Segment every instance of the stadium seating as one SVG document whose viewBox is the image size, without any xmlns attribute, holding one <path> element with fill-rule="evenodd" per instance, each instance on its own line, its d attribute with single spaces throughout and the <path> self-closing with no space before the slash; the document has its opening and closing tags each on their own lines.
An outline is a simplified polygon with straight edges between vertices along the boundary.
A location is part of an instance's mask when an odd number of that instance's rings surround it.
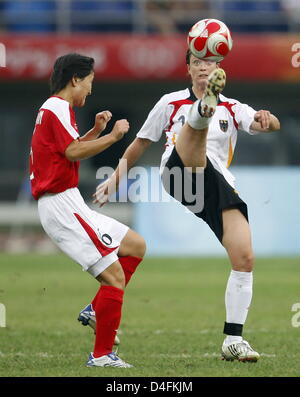
<svg viewBox="0 0 300 397">
<path fill-rule="evenodd" d="M 277 31 L 279 32 L 288 30 L 288 25 L 286 17 L 282 9 L 282 4 L 280 0 L 229 0 L 225 1 L 222 1 L 222 10 L 223 18 L 231 27 L 232 31 L 243 32 L 272 32 Z"/>
<path fill-rule="evenodd" d="M 199 19 L 206 17 L 214 17 L 222 20 L 231 26 L 232 31 L 243 32 L 280 32 L 289 30 L 289 15 L 283 6 L 283 0 L 216 0 L 212 1 L 204 0 L 169 0 L 159 1 L 149 0 L 143 1 L 135 0 L 8 0 L 0 0 L 0 23 L 9 32 L 111 32 L 141 32 L 146 33 L 157 32 L 157 26 L 151 25 L 151 21 L 155 20 L 155 12 L 163 25 L 165 24 L 158 14 L 165 11 L 165 16 L 174 22 L 175 30 L 182 32 Z M 152 2 L 155 6 L 151 7 Z"/>
<path fill-rule="evenodd" d="M 118 1 L 76 0 L 70 1 L 71 15 L 71 30 L 77 32 L 89 31 L 92 32 L 112 32 L 116 31 L 129 32 L 133 30 L 133 13 L 137 12 L 136 2 L 129 0 Z"/>
<path fill-rule="evenodd" d="M 2 2 L 2 17 L 6 30 L 16 32 L 52 32 L 56 30 L 56 0 L 42 0 L 24 1 L 10 0 Z"/>
</svg>

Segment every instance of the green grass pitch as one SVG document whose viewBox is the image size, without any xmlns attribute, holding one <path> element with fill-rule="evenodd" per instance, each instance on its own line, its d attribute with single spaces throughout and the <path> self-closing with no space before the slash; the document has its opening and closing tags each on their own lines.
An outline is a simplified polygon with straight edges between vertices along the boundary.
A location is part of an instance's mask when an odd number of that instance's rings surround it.
<svg viewBox="0 0 300 397">
<path fill-rule="evenodd" d="M 78 312 L 92 299 L 98 288 L 97 282 L 63 254 L 53 255 L 12 255 L 0 254 L 0 302 L 6 306 L 6 327 L 0 328 L 0 377 L 7 377 L 111 377 L 157 377 L 300 377 L 300 327 L 292 327 L 292 317 L 296 314 L 290 310 L 294 303 L 300 302 L 299 273 L 300 258 L 256 259 L 254 294 L 251 308 L 244 331 L 244 336 L 262 356 L 256 364 L 220 361 L 220 347 L 223 341 L 224 305 L 224 292 L 230 268 L 227 259 L 197 258 L 148 258 L 141 264 L 126 291 L 120 332 L 121 344 L 119 348 L 119 356 L 135 366 L 131 369 L 103 368 L 86 368 L 85 364 L 89 352 L 93 350 L 94 337 L 91 328 L 82 326 L 77 320 Z"/>
</svg>

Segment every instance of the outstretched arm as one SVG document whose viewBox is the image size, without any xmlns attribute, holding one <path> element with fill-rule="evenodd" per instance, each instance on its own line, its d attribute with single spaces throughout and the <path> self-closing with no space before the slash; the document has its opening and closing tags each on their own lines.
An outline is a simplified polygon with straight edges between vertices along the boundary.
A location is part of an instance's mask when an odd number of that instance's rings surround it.
<svg viewBox="0 0 300 397">
<path fill-rule="evenodd" d="M 143 138 L 135 138 L 135 140 L 129 145 L 120 161 L 118 166 L 110 178 L 98 186 L 94 195 L 94 203 L 99 203 L 101 208 L 108 200 L 109 196 L 117 191 L 119 186 L 120 181 L 127 172 L 139 159 L 152 142 L 151 140 Z"/>
<path fill-rule="evenodd" d="M 269 132 L 276 131 L 280 129 L 280 123 L 276 116 L 275 116 L 268 111 L 266 110 L 260 110 L 255 113 L 254 117 L 254 121 L 251 123 L 250 128 L 252 130 L 262 132 Z"/>
</svg>

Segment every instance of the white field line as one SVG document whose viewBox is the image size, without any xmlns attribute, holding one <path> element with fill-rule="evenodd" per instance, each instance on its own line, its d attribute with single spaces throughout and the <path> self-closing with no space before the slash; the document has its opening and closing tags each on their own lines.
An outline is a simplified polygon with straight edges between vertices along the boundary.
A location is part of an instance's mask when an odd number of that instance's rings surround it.
<svg viewBox="0 0 300 397">
<path fill-rule="evenodd" d="M 150 357 L 155 358 L 220 358 L 222 354 L 215 352 L 210 353 L 206 352 L 207 353 L 197 354 L 198 353 L 188 354 L 183 353 L 181 354 L 166 354 L 168 353 L 151 354 Z M 261 357 L 275 358 L 277 354 L 261 353 L 260 354 Z"/>
<path fill-rule="evenodd" d="M 221 334 L 221 333 L 220 329 L 201 329 L 198 331 L 194 331 L 192 332 L 186 329 L 159 329 L 151 331 L 146 330 L 140 331 L 142 330 L 136 330 L 132 329 L 130 330 L 126 329 L 125 331 L 120 329 L 118 331 L 119 336 L 120 335 L 124 334 L 131 335 L 147 334 L 151 333 L 156 335 L 163 334 L 182 334 L 186 335 L 209 334 Z M 258 329 L 247 329 L 246 328 L 245 333 L 268 333 L 272 331 L 265 328 L 260 328 Z"/>
<path fill-rule="evenodd" d="M 194 332 L 190 332 L 186 330 L 180 329 L 159 329 L 151 331 L 146 331 L 127 330 L 125 331 L 120 329 L 118 332 L 119 335 L 142 335 L 151 333 L 155 335 L 159 335 L 163 334 L 168 335 L 181 334 L 185 335 L 210 334 L 219 334 L 221 330 L 211 329 L 202 329 L 198 331 Z M 153 354 L 149 357 L 158 358 L 167 358 L 171 359 L 182 358 L 211 358 L 220 357 L 220 353 L 215 352 L 211 353 L 205 352 L 207 353 L 179 354 L 169 354 L 165 353 Z M 0 358 L 9 357 L 29 357 L 52 359 L 52 358 L 63 357 L 64 355 L 63 353 L 57 354 L 52 354 L 45 352 L 38 352 L 34 353 L 30 352 L 26 353 L 22 352 L 5 353 L 0 350 Z M 270 331 L 264 328 L 258 329 L 247 329 L 246 333 L 266 333 Z M 276 357 L 276 354 L 270 353 L 259 353 L 263 357 L 272 358 Z M 83 354 L 68 354 L 68 357 L 81 357 Z M 60 336 L 64 334 L 62 331 L 57 331 L 52 333 L 54 335 Z"/>
<path fill-rule="evenodd" d="M 28 353 L 22 352 L 5 353 L 1 351 L 0 351 L 0 358 L 5 358 L 3 357 L 9 358 L 7 357 L 15 358 L 22 357 L 47 358 L 51 359 L 52 358 L 64 357 L 65 356 L 63 353 L 57 354 L 52 354 L 45 352 L 39 352 L 31 353 L 33 352 Z M 81 354 L 76 354 L 72 353 L 74 354 L 68 354 L 68 357 L 79 357 L 83 355 Z"/>
<path fill-rule="evenodd" d="M 154 353 L 148 356 L 152 358 L 182 359 L 185 358 L 220 358 L 220 353 L 214 352 L 210 353 L 206 352 L 207 353 L 199 353 L 187 354 L 183 353 L 179 354 L 159 353 Z M 65 354 L 50 354 L 46 352 L 26 353 L 22 352 L 6 353 L 0 351 L 0 358 L 7 358 L 30 357 L 48 359 L 63 357 Z M 277 354 L 261 353 L 260 354 L 262 357 L 275 358 Z M 68 354 L 68 357 L 82 357 L 82 354 L 72 353 L 74 354 Z"/>
<path fill-rule="evenodd" d="M 150 330 L 144 329 L 145 330 L 136 329 L 132 328 L 132 329 L 118 329 L 118 335 L 143 335 L 148 334 L 146 335 L 152 334 L 157 335 L 161 334 L 170 335 L 178 334 L 187 335 L 192 335 L 211 334 L 215 335 L 219 334 L 222 335 L 222 331 L 221 326 L 219 329 L 213 328 L 215 329 L 200 329 L 197 331 L 191 331 L 188 329 L 162 329 Z M 275 332 L 274 330 L 270 330 L 265 328 L 251 329 L 245 328 L 245 334 L 252 333 L 254 334 Z M 11 336 L 17 336 L 22 335 L 22 330 L 16 330 L 10 329 L 9 332 Z M 57 330 L 59 331 L 52 331 L 50 334 L 54 336 L 63 336 L 67 334 L 63 331 Z"/>
</svg>

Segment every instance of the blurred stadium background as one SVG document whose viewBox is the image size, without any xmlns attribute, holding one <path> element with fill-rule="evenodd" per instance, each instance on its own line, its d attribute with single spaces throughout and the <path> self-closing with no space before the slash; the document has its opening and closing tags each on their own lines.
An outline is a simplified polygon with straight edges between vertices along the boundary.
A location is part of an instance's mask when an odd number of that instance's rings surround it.
<svg viewBox="0 0 300 397">
<path fill-rule="evenodd" d="M 223 20 L 233 30 L 234 48 L 223 64 L 228 76 L 228 84 L 224 94 L 249 104 L 257 109 L 269 109 L 281 119 L 281 132 L 254 137 L 240 133 L 233 163 L 238 189 L 249 205 L 254 234 L 254 246 L 259 255 L 300 255 L 300 212 L 299 208 L 300 184 L 300 4 L 299 0 L 59 0 L 0 0 L 0 42 L 6 47 L 6 67 L 0 68 L 0 131 L 2 148 L 0 159 L 0 250 L 6 252 L 54 252 L 54 248 L 41 229 L 37 215 L 35 202 L 31 199 L 27 169 L 30 141 L 38 108 L 48 96 L 48 79 L 54 61 L 60 54 L 75 51 L 95 57 L 96 63 L 96 75 L 93 95 L 88 99 L 86 107 L 77 113 L 79 127 L 82 133 L 91 127 L 97 111 L 107 109 L 112 111 L 114 119 L 127 117 L 132 128 L 123 140 L 99 156 L 82 162 L 80 190 L 88 202 L 97 184 L 96 171 L 101 166 L 115 166 L 125 149 L 135 136 L 153 105 L 164 93 L 186 87 L 188 83 L 185 64 L 186 32 L 198 20 L 209 17 Z M 206 226 L 187 219 L 184 209 L 174 206 L 139 203 L 107 204 L 102 211 L 135 228 L 145 236 L 149 246 L 148 255 L 223 255 L 222 249 Z M 152 146 L 139 163 L 148 167 L 158 166 L 165 144 L 163 139 Z M 177 230 L 180 223 L 185 231 Z M 191 244 L 189 235 L 195 236 Z M 180 237 L 181 244 L 176 243 Z"/>
</svg>

